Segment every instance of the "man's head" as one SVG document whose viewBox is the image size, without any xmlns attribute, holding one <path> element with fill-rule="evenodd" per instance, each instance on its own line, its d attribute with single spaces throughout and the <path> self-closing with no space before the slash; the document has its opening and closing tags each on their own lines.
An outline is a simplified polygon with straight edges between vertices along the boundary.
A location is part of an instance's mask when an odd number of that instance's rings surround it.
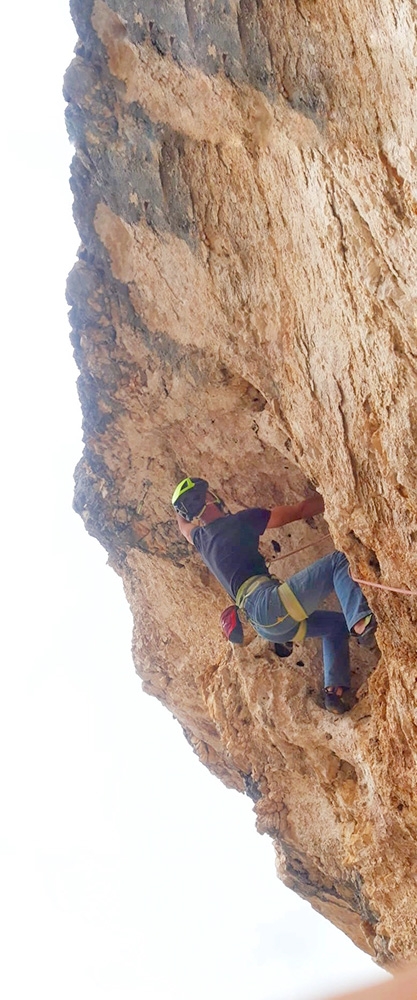
<svg viewBox="0 0 417 1000">
<path fill-rule="evenodd" d="M 215 493 L 209 489 L 209 485 L 206 480 L 196 477 L 187 477 L 179 483 L 174 492 L 171 501 L 177 514 L 189 522 L 201 517 L 207 506 L 214 505 L 221 511 L 224 503 Z"/>
</svg>

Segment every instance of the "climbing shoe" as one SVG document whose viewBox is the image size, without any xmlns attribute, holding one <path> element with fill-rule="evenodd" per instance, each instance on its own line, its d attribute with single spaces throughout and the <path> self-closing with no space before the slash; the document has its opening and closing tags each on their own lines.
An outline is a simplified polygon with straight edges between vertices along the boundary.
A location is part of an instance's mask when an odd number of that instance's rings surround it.
<svg viewBox="0 0 417 1000">
<path fill-rule="evenodd" d="M 337 715 L 341 715 L 350 709 L 348 707 L 343 701 L 343 695 L 339 696 L 334 692 L 327 691 L 325 688 L 324 695 L 324 703 L 325 709 L 333 714 Z"/>
<path fill-rule="evenodd" d="M 375 646 L 375 633 L 377 626 L 377 621 L 373 613 L 367 616 L 366 623 L 364 631 L 360 634 L 354 632 L 352 633 L 360 646 L 371 647 Z"/>
<path fill-rule="evenodd" d="M 289 641 L 290 642 L 282 643 L 274 642 L 274 653 L 281 658 L 285 658 L 291 655 L 293 648 L 293 643 Z"/>
</svg>

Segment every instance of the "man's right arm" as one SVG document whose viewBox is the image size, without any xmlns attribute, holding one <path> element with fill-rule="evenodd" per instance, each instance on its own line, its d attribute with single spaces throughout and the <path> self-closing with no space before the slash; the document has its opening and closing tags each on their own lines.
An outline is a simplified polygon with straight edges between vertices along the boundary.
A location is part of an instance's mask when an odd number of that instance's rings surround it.
<svg viewBox="0 0 417 1000">
<path fill-rule="evenodd" d="M 324 512 L 324 501 L 320 494 L 316 493 L 314 495 L 297 504 L 289 505 L 278 505 L 271 510 L 269 519 L 265 529 L 280 527 L 284 525 L 298 520 L 305 519 Z"/>
</svg>

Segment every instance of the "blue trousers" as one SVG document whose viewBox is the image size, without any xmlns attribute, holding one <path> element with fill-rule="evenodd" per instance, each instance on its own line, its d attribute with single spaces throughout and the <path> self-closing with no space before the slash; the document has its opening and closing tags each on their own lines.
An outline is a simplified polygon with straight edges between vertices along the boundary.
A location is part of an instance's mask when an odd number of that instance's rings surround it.
<svg viewBox="0 0 417 1000">
<path fill-rule="evenodd" d="M 360 587 L 351 578 L 347 559 L 343 553 L 336 551 L 313 563 L 288 579 L 287 582 L 308 616 L 306 638 L 321 637 L 322 641 L 324 673 L 324 687 L 350 687 L 349 634 L 356 623 L 370 613 L 370 609 Z M 272 579 L 262 584 L 245 601 L 244 611 L 259 635 L 273 642 L 286 642 L 294 638 L 299 626 L 287 613 L 280 599 L 276 582 Z M 319 610 L 320 605 L 331 592 L 336 592 L 343 613 Z M 279 618 L 285 618 L 281 623 L 276 624 Z"/>
</svg>

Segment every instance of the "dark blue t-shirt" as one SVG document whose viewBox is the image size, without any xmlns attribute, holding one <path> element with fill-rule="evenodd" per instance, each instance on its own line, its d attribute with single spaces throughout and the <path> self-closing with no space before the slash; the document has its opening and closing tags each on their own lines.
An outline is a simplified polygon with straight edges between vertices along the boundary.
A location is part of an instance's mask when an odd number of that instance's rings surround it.
<svg viewBox="0 0 417 1000">
<path fill-rule="evenodd" d="M 270 516 L 270 510 L 259 508 L 253 508 L 220 518 L 202 527 L 196 527 L 192 533 L 192 541 L 207 566 L 234 600 L 241 584 L 250 577 L 256 575 L 269 575 L 264 558 L 258 551 L 259 537 L 264 532 Z"/>
</svg>

